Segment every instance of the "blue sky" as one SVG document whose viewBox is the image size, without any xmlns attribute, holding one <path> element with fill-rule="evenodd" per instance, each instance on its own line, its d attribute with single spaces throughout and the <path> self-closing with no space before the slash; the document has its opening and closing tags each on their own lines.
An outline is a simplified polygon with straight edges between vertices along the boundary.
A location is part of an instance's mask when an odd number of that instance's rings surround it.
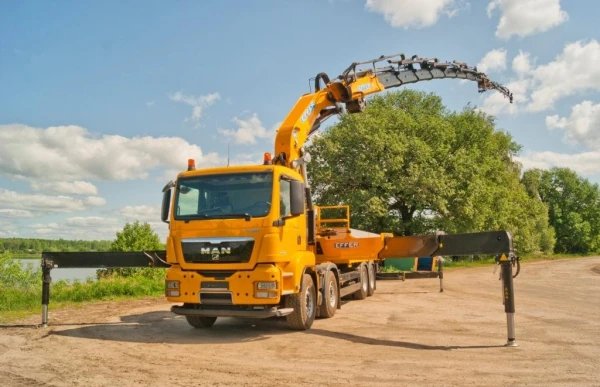
<svg viewBox="0 0 600 387">
<path fill-rule="evenodd" d="M 458 110 L 470 103 L 497 117 L 498 128 L 509 131 L 524 148 L 519 157 L 525 168 L 568 166 L 594 182 L 600 182 L 600 48 L 597 22 L 600 2 L 589 0 L 365 0 L 239 1 L 141 1 L 119 2 L 34 1 L 0 2 L 0 237 L 112 239 L 125 222 L 137 219 L 150 222 L 163 238 L 168 228 L 158 220 L 161 190 L 165 183 L 186 167 L 188 157 L 196 158 L 198 166 L 225 165 L 229 142 L 231 163 L 253 163 L 261 161 L 263 152 L 272 150 L 275 130 L 300 95 L 308 91 L 309 78 L 323 71 L 335 77 L 351 63 L 394 53 L 463 61 L 486 72 L 489 77 L 508 86 L 516 97 L 512 106 L 496 92 L 478 93 L 475 83 L 446 80 L 421 83 L 410 87 L 437 93 L 449 108 Z"/>
</svg>

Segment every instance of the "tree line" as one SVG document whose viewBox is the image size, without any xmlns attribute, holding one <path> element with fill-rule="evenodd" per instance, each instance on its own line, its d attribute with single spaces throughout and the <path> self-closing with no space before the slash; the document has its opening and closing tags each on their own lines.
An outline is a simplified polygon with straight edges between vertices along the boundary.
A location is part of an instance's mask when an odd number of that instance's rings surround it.
<svg viewBox="0 0 600 387">
<path fill-rule="evenodd" d="M 373 97 L 363 114 L 342 114 L 338 122 L 314 138 L 307 149 L 314 160 L 308 164 L 309 180 L 317 203 L 323 205 L 350 204 L 352 227 L 375 232 L 392 232 L 396 235 L 428 234 L 439 230 L 451 233 L 486 231 L 503 229 L 512 233 L 518 254 L 538 251 L 564 253 L 587 253 L 600 251 L 600 188 L 566 168 L 524 171 L 515 158 L 521 148 L 508 133 L 498 129 L 494 118 L 469 105 L 459 112 L 451 111 L 444 106 L 440 97 L 432 93 L 405 89 Z"/>
<path fill-rule="evenodd" d="M 46 251 L 62 251 L 69 252 L 82 251 L 86 252 L 91 251 L 108 251 L 112 242 L 103 240 L 93 240 L 89 241 L 83 240 L 70 240 L 60 239 L 54 240 L 48 239 L 26 238 L 0 238 L 0 252 L 9 252 L 15 254 L 37 254 Z"/>
</svg>

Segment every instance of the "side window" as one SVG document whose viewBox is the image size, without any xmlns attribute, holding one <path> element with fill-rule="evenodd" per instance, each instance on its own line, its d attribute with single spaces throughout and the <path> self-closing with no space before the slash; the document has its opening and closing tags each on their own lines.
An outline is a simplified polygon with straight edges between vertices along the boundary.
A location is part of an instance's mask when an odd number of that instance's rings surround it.
<svg viewBox="0 0 600 387">
<path fill-rule="evenodd" d="M 291 204 L 290 206 L 291 198 L 291 184 L 289 180 L 280 179 L 280 216 L 282 217 L 286 216 L 290 214 Z"/>
<path fill-rule="evenodd" d="M 180 194 L 178 202 L 177 215 L 185 216 L 188 215 L 195 215 L 198 213 L 199 195 L 199 190 L 192 188 L 182 186 L 180 189 Z"/>
</svg>

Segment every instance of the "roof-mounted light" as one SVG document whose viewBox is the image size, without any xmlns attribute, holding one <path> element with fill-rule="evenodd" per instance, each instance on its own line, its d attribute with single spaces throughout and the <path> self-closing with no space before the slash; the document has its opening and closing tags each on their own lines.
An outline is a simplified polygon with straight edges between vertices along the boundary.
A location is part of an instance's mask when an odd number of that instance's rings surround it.
<svg viewBox="0 0 600 387">
<path fill-rule="evenodd" d="M 189 171 L 197 169 L 195 167 L 195 160 L 193 159 L 188 159 L 188 168 L 187 170 Z"/>
<path fill-rule="evenodd" d="M 269 152 L 265 152 L 264 154 L 263 163 L 265 165 L 270 165 L 272 164 L 272 160 L 271 155 Z"/>
</svg>

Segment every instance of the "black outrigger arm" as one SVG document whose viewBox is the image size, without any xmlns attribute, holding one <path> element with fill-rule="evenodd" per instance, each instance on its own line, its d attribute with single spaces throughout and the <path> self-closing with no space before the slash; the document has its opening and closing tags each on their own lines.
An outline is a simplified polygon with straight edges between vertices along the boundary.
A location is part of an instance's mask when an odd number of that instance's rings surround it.
<svg viewBox="0 0 600 387">
<path fill-rule="evenodd" d="M 399 257 L 430 257 L 484 255 L 492 255 L 496 257 L 496 264 L 501 267 L 502 297 L 507 319 L 508 338 L 506 346 L 516 347 L 514 318 L 515 308 L 513 279 L 520 273 L 520 261 L 514 250 L 512 235 L 506 231 L 491 231 L 489 232 L 482 232 L 458 234 L 447 234 L 440 232 L 434 235 L 420 235 L 393 237 L 385 238 L 385 246 L 379 254 L 380 259 Z M 438 270 L 438 275 L 440 279 L 440 291 L 443 291 L 443 264 L 439 259 Z M 517 271 L 513 276 L 513 269 L 516 265 Z"/>
<path fill-rule="evenodd" d="M 54 268 L 114 268 L 137 267 L 165 268 L 171 266 L 166 261 L 166 250 L 154 250 L 152 251 L 120 252 L 42 252 L 41 266 L 42 268 L 42 327 L 48 327 L 48 309 L 50 298 L 51 270 Z"/>
</svg>

